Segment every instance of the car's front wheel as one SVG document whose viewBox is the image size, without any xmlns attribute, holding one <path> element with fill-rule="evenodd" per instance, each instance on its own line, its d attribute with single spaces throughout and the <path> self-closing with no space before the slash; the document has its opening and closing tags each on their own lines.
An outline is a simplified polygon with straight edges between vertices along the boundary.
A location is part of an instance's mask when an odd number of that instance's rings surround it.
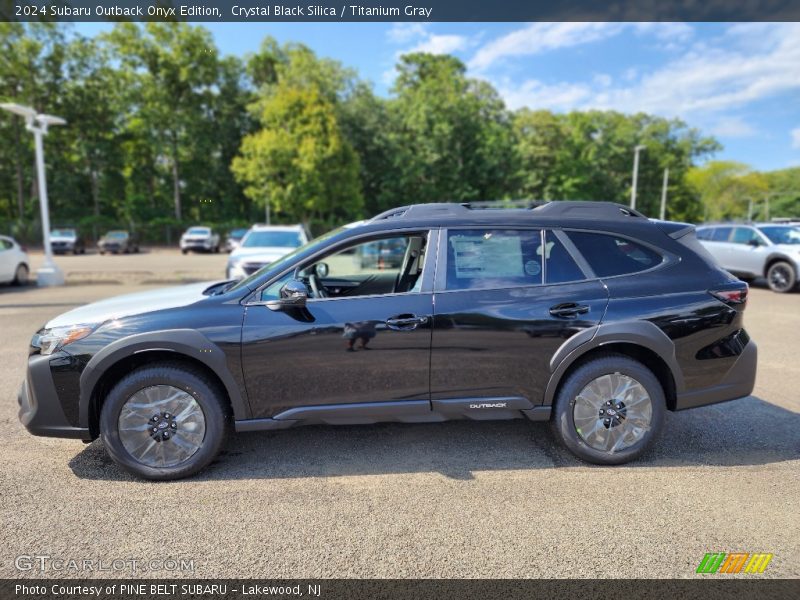
<svg viewBox="0 0 800 600">
<path fill-rule="evenodd" d="M 624 355 L 606 354 L 592 359 L 575 369 L 562 384 L 555 403 L 553 426 L 555 433 L 570 451 L 587 462 L 608 465 L 625 463 L 639 457 L 650 446 L 661 430 L 666 409 L 664 392 L 660 383 L 653 373 L 642 364 Z"/>
<path fill-rule="evenodd" d="M 792 291 L 797 282 L 797 275 L 793 267 L 790 263 L 783 261 L 778 261 L 771 265 L 767 272 L 767 281 L 769 286 L 772 291 L 780 293 L 786 293 Z"/>
<path fill-rule="evenodd" d="M 208 465 L 217 455 L 224 441 L 228 420 L 228 413 L 222 392 L 203 372 L 179 363 L 162 363 L 139 368 L 123 378 L 110 392 L 102 408 L 100 419 L 100 433 L 107 452 L 118 465 L 130 472 L 147 479 L 164 480 L 177 479 L 193 475 Z"/>
</svg>

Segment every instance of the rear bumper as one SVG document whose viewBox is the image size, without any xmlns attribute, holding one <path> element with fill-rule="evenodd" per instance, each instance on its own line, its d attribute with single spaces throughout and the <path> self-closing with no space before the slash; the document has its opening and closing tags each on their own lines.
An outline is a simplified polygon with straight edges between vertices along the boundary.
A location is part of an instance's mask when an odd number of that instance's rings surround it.
<svg viewBox="0 0 800 600">
<path fill-rule="evenodd" d="M 751 340 L 747 344 L 737 360 L 720 383 L 711 387 L 679 393 L 676 399 L 676 410 L 682 410 L 742 398 L 750 395 L 754 389 L 757 367 L 757 345 Z"/>
<path fill-rule="evenodd" d="M 57 393 L 50 369 L 49 357 L 37 356 L 29 359 L 27 376 L 18 393 L 18 401 L 20 408 L 18 415 L 20 420 L 29 432 L 37 436 L 72 438 L 88 441 L 92 439 L 88 428 L 82 428 L 71 425 L 66 417 Z"/>
</svg>

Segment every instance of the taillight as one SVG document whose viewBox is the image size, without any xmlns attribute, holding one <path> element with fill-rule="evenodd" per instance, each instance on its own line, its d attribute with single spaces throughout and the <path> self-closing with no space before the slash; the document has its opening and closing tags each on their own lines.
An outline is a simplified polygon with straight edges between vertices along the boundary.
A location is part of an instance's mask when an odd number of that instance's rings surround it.
<svg viewBox="0 0 800 600">
<path fill-rule="evenodd" d="M 710 294 L 719 300 L 729 305 L 740 305 L 746 303 L 749 289 L 746 283 L 742 283 L 741 287 L 737 287 L 733 289 L 725 289 L 709 290 Z"/>
</svg>

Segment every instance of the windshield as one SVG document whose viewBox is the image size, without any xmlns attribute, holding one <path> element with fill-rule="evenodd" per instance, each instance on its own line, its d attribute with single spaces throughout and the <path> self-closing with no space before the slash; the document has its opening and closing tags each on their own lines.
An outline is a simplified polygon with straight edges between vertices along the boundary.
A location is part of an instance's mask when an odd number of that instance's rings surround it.
<svg viewBox="0 0 800 600">
<path fill-rule="evenodd" d="M 76 235 L 75 230 L 63 229 L 58 229 L 51 232 L 51 236 L 56 237 L 75 237 Z"/>
<path fill-rule="evenodd" d="M 264 230 L 260 231 L 250 231 L 243 239 L 242 246 L 246 248 L 261 247 L 289 247 L 293 248 L 301 245 L 301 239 L 297 231 L 273 231 Z"/>
<path fill-rule="evenodd" d="M 758 228 L 759 230 L 769 238 L 772 243 L 777 244 L 787 244 L 796 245 L 800 244 L 800 228 L 791 226 L 770 226 Z"/>
<path fill-rule="evenodd" d="M 118 239 L 125 238 L 128 236 L 127 232 L 123 231 L 111 231 L 106 234 L 106 237 Z"/>
<path fill-rule="evenodd" d="M 193 228 L 188 229 L 187 234 L 192 235 L 209 235 L 211 231 L 207 228 L 201 227 L 193 227 Z"/>
<path fill-rule="evenodd" d="M 349 226 L 345 226 L 333 230 L 309 242 L 277 260 L 263 267 L 249 276 L 239 281 L 226 291 L 232 291 L 237 290 L 243 287 L 248 287 L 251 282 L 261 277 L 265 272 L 275 270 L 275 272 L 281 271 L 291 264 L 299 254 L 304 253 L 308 251 L 313 252 L 317 247 L 322 245 L 330 238 L 345 230 Z"/>
</svg>

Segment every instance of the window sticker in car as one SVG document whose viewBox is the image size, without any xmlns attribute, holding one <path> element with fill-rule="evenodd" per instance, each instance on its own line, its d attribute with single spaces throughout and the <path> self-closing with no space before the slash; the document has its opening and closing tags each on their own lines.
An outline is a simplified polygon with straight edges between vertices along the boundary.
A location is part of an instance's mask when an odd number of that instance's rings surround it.
<svg viewBox="0 0 800 600">
<path fill-rule="evenodd" d="M 520 236 L 499 235 L 488 232 L 482 236 L 470 236 L 462 235 L 450 237 L 450 242 L 454 250 L 455 272 L 457 278 L 505 277 L 524 277 L 523 256 Z"/>
</svg>

